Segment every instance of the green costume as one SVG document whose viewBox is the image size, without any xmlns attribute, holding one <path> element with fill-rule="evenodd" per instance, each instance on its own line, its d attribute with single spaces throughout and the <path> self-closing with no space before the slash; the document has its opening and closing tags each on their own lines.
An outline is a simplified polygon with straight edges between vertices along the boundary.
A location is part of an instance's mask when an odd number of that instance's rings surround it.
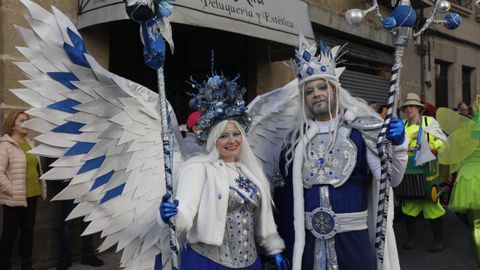
<svg viewBox="0 0 480 270">
<path fill-rule="evenodd" d="M 480 115 L 478 109 L 480 102 L 480 96 L 477 96 L 477 107 L 474 113 L 473 120 L 466 118 L 447 108 L 440 108 L 437 112 L 438 119 L 441 126 L 448 134 L 450 134 L 445 147 L 440 149 L 439 154 L 439 163 L 450 165 L 451 172 L 458 171 L 458 173 L 450 199 L 449 208 L 455 211 L 467 214 L 471 237 L 478 266 L 480 266 L 480 175 L 478 171 L 480 168 Z"/>
</svg>

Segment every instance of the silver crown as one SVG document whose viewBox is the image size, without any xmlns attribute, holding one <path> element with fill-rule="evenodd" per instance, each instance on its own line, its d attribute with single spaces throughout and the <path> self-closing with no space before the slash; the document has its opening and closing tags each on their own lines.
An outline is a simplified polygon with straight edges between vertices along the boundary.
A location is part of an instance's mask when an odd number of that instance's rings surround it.
<svg viewBox="0 0 480 270">
<path fill-rule="evenodd" d="M 318 47 L 320 51 L 317 56 L 317 48 L 316 44 L 310 44 L 305 38 L 301 32 L 299 35 L 299 46 L 295 52 L 295 57 L 293 61 L 296 73 L 300 85 L 301 84 L 311 80 L 319 78 L 327 78 L 332 79 L 338 82 L 340 76 L 345 68 L 344 67 L 336 68 L 337 60 L 342 56 L 338 54 L 341 48 L 339 45 L 332 48 L 328 47 L 325 42 L 321 41 Z"/>
</svg>

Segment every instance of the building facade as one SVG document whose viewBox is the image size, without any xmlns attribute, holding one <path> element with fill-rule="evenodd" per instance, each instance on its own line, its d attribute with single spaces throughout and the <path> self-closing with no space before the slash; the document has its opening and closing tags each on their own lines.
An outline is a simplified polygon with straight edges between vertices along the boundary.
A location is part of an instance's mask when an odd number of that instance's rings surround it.
<svg viewBox="0 0 480 270">
<path fill-rule="evenodd" d="M 405 97 L 408 92 L 416 92 L 425 101 L 439 107 L 455 107 L 459 102 L 464 101 L 470 104 L 480 92 L 480 78 L 478 69 L 480 65 L 480 26 L 478 8 L 469 0 L 451 0 L 452 6 L 451 10 L 460 14 L 463 21 L 462 25 L 454 31 L 448 30 L 442 25 L 432 25 L 421 38 L 413 41 L 406 47 L 401 78 L 401 100 Z M 373 13 L 366 17 L 364 24 L 357 28 L 350 27 L 345 20 L 345 12 L 351 8 L 366 9 L 371 1 L 341 1 L 307 0 L 312 23 L 317 36 L 332 35 L 350 43 L 351 47 L 366 46 L 370 52 L 361 52 L 357 56 L 354 48 L 348 55 L 346 61 L 353 60 L 350 64 L 346 64 L 347 70 L 361 73 L 372 74 L 370 67 L 377 71 L 377 77 L 390 78 L 390 65 L 393 60 L 393 50 L 391 36 L 384 31 Z M 421 22 L 426 17 L 430 15 L 435 1 L 426 0 L 422 1 L 412 0 L 412 4 L 417 12 L 417 22 Z M 369 101 L 377 101 L 372 93 L 376 93 L 377 89 L 366 95 L 361 88 L 349 83 L 349 78 L 342 78 L 347 84 L 346 88 Z M 382 13 L 386 16 L 391 9 L 387 3 L 391 1 L 378 1 L 382 6 Z M 362 79 L 356 80 L 355 84 L 362 84 Z M 368 59 L 370 54 L 376 54 L 372 59 Z M 368 61 L 358 62 L 358 57 Z"/>
<path fill-rule="evenodd" d="M 191 75 L 201 81 L 210 71 L 210 51 L 215 51 L 217 69 L 230 77 L 241 74 L 240 83 L 248 88 L 247 99 L 251 100 L 257 95 L 282 86 L 295 77 L 289 63 L 294 51 L 293 44 L 269 40 L 263 35 L 254 36 L 192 25 L 173 23 L 173 33 L 176 46 L 174 55 L 167 55 L 166 68 L 167 95 L 179 115 L 180 122 L 189 114 L 187 93 L 192 90 L 184 80 Z M 480 30 L 479 11 L 470 0 L 453 0 L 452 9 L 462 15 L 463 25 L 455 31 L 446 30 L 442 25 L 434 26 L 419 40 L 413 42 L 406 48 L 401 82 L 402 98 L 409 92 L 416 92 L 426 101 L 435 105 L 452 107 L 462 101 L 471 103 L 480 91 Z M 351 8 L 366 9 L 371 1 L 359 0 L 306 0 L 315 38 L 324 40 L 330 45 L 341 45 L 347 43 L 345 57 L 347 70 L 341 78 L 342 85 L 356 96 L 381 104 L 386 103 L 390 70 L 394 60 L 391 36 L 383 30 L 377 19 L 371 14 L 367 16 L 364 24 L 357 28 L 350 27 L 345 20 L 345 12 Z M 105 67 L 116 73 L 145 85 L 155 91 L 156 78 L 155 73 L 144 66 L 141 54 L 141 44 L 138 38 L 138 25 L 130 21 L 114 21 L 107 23 L 92 25 L 81 30 L 89 52 Z M 24 44 L 13 25 L 26 26 L 25 10 L 18 0 L 0 0 L 0 121 L 12 109 L 28 109 L 26 105 L 10 93 L 8 89 L 25 87 L 19 82 L 27 77 L 12 63 L 24 60 L 15 47 Z M 35 262 L 38 267 L 52 266 L 57 258 L 60 217 L 59 210 L 55 203 L 41 202 L 38 209 L 36 229 Z M 53 5 L 60 9 L 76 23 L 82 7 L 77 1 L 37 0 L 38 4 L 46 8 Z M 430 14 L 434 1 L 413 1 L 418 17 Z M 60 190 L 53 182 L 49 187 L 49 199 Z M 391 8 L 386 4 L 381 6 L 383 14 L 388 14 Z"/>
</svg>

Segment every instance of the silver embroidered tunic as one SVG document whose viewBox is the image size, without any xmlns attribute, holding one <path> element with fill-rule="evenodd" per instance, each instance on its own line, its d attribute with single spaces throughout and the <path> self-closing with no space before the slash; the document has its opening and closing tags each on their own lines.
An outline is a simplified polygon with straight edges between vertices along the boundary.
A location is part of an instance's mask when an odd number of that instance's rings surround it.
<svg viewBox="0 0 480 270">
<path fill-rule="evenodd" d="M 242 175 L 239 169 L 233 166 L 226 165 L 233 170 L 229 170 L 230 186 L 226 225 L 222 246 L 214 246 L 201 243 L 197 243 L 190 246 L 201 255 L 206 257 L 215 262 L 230 268 L 241 268 L 250 266 L 257 260 L 257 253 L 254 236 L 254 219 L 255 211 L 260 203 L 261 196 L 256 185 L 255 185 L 248 179 Z"/>
</svg>

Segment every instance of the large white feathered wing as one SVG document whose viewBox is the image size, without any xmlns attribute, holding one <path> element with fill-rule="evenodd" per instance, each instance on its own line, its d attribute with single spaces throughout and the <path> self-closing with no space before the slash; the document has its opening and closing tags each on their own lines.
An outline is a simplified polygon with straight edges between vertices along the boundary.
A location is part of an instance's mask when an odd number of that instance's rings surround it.
<svg viewBox="0 0 480 270">
<path fill-rule="evenodd" d="M 271 191 L 276 186 L 282 184 L 279 178 L 279 160 L 283 145 L 291 130 L 297 127 L 300 109 L 298 84 L 298 80 L 295 79 L 283 87 L 256 97 L 248 106 L 248 113 L 252 118 L 252 124 L 248 132 L 248 140 L 256 157 L 261 161 L 265 173 L 271 185 Z"/>
<path fill-rule="evenodd" d="M 25 123 L 25 127 L 42 133 L 34 139 L 42 144 L 32 149 L 32 153 L 48 157 L 59 158 L 52 164 L 53 168 L 41 177 L 47 180 L 71 180 L 68 186 L 56 196 L 53 200 L 74 200 L 78 204 L 67 219 L 84 216 L 90 223 L 83 234 L 101 233 L 104 240 L 98 250 L 102 251 L 117 244 L 117 251 L 123 250 L 121 266 L 131 270 L 154 269 L 156 263 L 168 264 L 168 244 L 163 245 L 168 239 L 168 229 L 157 220 L 160 201 L 165 192 L 161 121 L 158 109 L 158 95 L 139 85 L 111 73 L 101 67 L 86 51 L 83 40 L 75 27 L 66 16 L 53 6 L 52 14 L 30 0 L 20 0 L 31 13 L 26 18 L 32 29 L 17 27 L 27 46 L 18 48 L 28 61 L 15 64 L 28 75 L 29 79 L 21 82 L 26 88 L 10 90 L 17 96 L 32 106 L 27 113 L 35 117 Z M 181 162 L 181 155 L 175 150 L 174 159 Z"/>
</svg>

